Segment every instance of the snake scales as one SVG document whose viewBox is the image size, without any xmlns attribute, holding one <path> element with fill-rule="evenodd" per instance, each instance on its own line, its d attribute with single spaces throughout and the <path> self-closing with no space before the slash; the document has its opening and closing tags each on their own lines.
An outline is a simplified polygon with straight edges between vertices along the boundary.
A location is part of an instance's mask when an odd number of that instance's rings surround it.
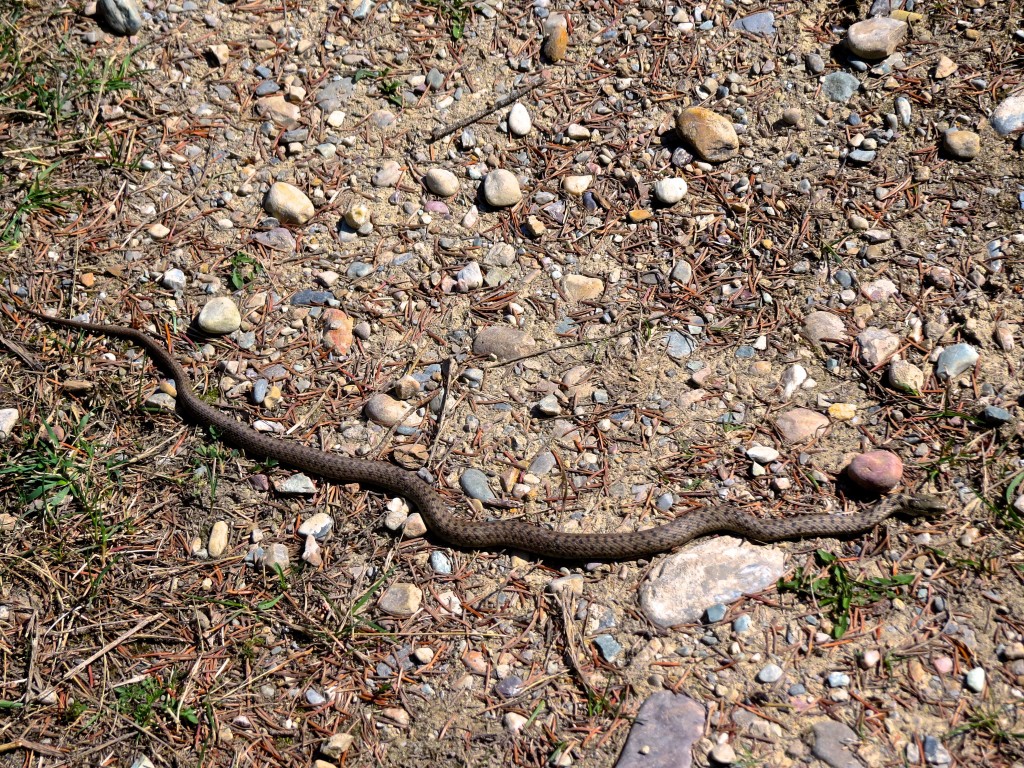
<svg viewBox="0 0 1024 768">
<path fill-rule="evenodd" d="M 730 532 L 761 542 L 821 536 L 842 537 L 865 531 L 898 512 L 913 515 L 933 515 L 945 508 L 937 497 L 901 495 L 889 496 L 869 510 L 842 516 L 826 514 L 803 515 L 786 519 L 762 520 L 728 507 L 708 506 L 659 526 L 634 532 L 595 534 L 563 533 L 520 521 L 473 521 L 454 515 L 435 490 L 413 473 L 383 461 L 343 457 L 313 449 L 297 442 L 266 436 L 202 401 L 197 395 L 183 366 L 155 339 L 141 331 L 123 326 L 89 323 L 48 316 L 23 308 L 18 309 L 48 324 L 127 340 L 147 350 L 159 368 L 176 381 L 178 410 L 199 423 L 216 429 L 217 437 L 255 457 L 269 458 L 334 482 L 357 483 L 400 495 L 415 505 L 431 532 L 453 545 L 471 549 L 512 548 L 551 558 L 573 560 L 625 560 L 673 549 L 697 537 L 714 532 Z"/>
</svg>

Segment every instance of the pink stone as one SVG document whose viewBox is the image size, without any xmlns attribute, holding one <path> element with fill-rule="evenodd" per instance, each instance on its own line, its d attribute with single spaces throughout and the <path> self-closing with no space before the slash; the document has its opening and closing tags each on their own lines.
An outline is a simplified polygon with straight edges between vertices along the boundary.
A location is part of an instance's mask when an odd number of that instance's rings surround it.
<svg viewBox="0 0 1024 768">
<path fill-rule="evenodd" d="M 849 464 L 846 471 L 848 477 L 856 486 L 865 491 L 875 493 L 884 493 L 891 490 L 899 484 L 902 478 L 903 462 L 896 454 L 883 450 L 874 450 L 856 456 Z"/>
<path fill-rule="evenodd" d="M 822 414 L 803 408 L 794 408 L 776 417 L 776 425 L 784 440 L 791 444 L 804 442 L 820 435 L 829 423 L 828 418 Z"/>
</svg>

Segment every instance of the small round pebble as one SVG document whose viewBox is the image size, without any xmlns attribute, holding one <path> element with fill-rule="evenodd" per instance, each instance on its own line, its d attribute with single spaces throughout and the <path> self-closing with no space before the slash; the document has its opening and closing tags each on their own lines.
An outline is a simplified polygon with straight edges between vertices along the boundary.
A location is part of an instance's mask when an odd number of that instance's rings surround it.
<svg viewBox="0 0 1024 768">
<path fill-rule="evenodd" d="M 459 181 L 455 174 L 449 170 L 441 168 L 432 168 L 423 176 L 423 183 L 430 192 L 441 197 L 453 197 L 459 190 Z"/>
<path fill-rule="evenodd" d="M 908 27 L 906 22 L 888 17 L 879 16 L 852 24 L 847 33 L 847 46 L 854 55 L 869 61 L 873 61 L 883 59 L 892 54 L 906 38 Z"/>
<path fill-rule="evenodd" d="M 972 160 L 981 153 L 980 136 L 972 131 L 962 130 L 950 130 L 945 133 L 943 139 L 943 146 L 953 157 L 963 160 Z"/>
<path fill-rule="evenodd" d="M 757 681 L 769 684 L 777 682 L 783 676 L 783 669 L 778 665 L 773 663 L 769 663 L 760 670 L 757 675 Z"/>
<path fill-rule="evenodd" d="M 676 129 L 681 137 L 700 159 L 710 163 L 719 163 L 727 161 L 738 153 L 739 141 L 731 120 L 711 110 L 701 107 L 691 107 L 683 110 L 676 116 Z"/>
<path fill-rule="evenodd" d="M 687 193 L 688 187 L 685 179 L 677 177 L 660 179 L 655 183 L 654 190 L 654 197 L 663 205 L 670 206 L 675 204 L 682 200 Z"/>
<path fill-rule="evenodd" d="M 721 603 L 716 603 L 706 609 L 705 615 L 708 623 L 715 623 L 723 620 L 727 610 L 727 606 Z"/>
<path fill-rule="evenodd" d="M 710 760 L 715 763 L 721 765 L 731 765 L 737 761 L 737 756 L 733 747 L 728 742 L 714 746 L 709 754 Z"/>
<path fill-rule="evenodd" d="M 847 467 L 846 473 L 851 482 L 864 491 L 872 493 L 885 493 L 893 489 L 901 482 L 903 470 L 903 463 L 899 456 L 889 451 L 881 450 L 874 450 L 856 456 Z"/>
<path fill-rule="evenodd" d="M 986 681 L 986 674 L 984 668 L 977 667 L 970 670 L 965 677 L 965 684 L 968 689 L 976 693 L 980 693 L 984 690 Z"/>
<path fill-rule="evenodd" d="M 197 323 L 203 332 L 209 334 L 228 334 L 238 330 L 241 323 L 241 316 L 238 308 L 230 297 L 215 297 L 205 304 L 198 317 Z"/>
<path fill-rule="evenodd" d="M 518 181 L 514 174 L 504 169 L 496 169 L 487 174 L 484 180 L 483 187 L 484 198 L 489 205 L 495 207 L 507 207 L 517 204 L 522 198 L 522 192 Z"/>
<path fill-rule="evenodd" d="M 527 135 L 530 131 L 532 127 L 532 120 L 526 107 L 521 103 L 517 103 L 512 106 L 507 119 L 509 131 L 514 137 L 522 137 Z"/>
<path fill-rule="evenodd" d="M 263 207 L 266 213 L 284 224 L 301 225 L 309 221 L 315 214 L 314 206 L 307 196 L 296 187 L 285 182 L 276 182 L 271 186 L 263 200 Z"/>
</svg>

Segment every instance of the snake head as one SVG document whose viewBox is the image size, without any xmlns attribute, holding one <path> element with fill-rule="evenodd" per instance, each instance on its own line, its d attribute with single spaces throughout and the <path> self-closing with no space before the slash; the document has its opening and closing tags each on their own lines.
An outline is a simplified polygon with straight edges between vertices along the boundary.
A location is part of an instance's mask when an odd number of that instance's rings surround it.
<svg viewBox="0 0 1024 768">
<path fill-rule="evenodd" d="M 900 509 L 903 513 L 913 517 L 934 518 L 946 511 L 947 507 L 943 499 L 935 495 L 924 494 L 922 495 L 907 495 L 901 499 Z"/>
</svg>

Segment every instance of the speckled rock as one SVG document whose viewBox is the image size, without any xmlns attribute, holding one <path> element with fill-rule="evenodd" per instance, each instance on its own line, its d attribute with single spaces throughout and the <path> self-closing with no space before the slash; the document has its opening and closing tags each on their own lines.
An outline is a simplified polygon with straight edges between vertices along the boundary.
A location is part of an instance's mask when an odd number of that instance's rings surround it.
<svg viewBox="0 0 1024 768">
<path fill-rule="evenodd" d="M 815 311 L 808 314 L 805 318 L 803 326 L 803 335 L 813 342 L 819 344 L 826 340 L 844 341 L 848 339 L 843 319 L 837 315 L 826 311 Z"/>
<path fill-rule="evenodd" d="M 568 40 L 567 24 L 565 18 L 560 15 L 552 14 L 544 25 L 545 32 L 541 52 L 545 59 L 554 63 L 562 61 L 567 54 Z"/>
<path fill-rule="evenodd" d="M 886 450 L 874 450 L 856 456 L 846 468 L 846 474 L 852 483 L 866 492 L 879 494 L 888 492 L 897 486 L 902 481 L 903 463 L 899 456 Z"/>
<path fill-rule="evenodd" d="M 732 123 L 728 118 L 704 107 L 691 107 L 683 110 L 675 117 L 676 128 L 680 136 L 699 158 L 707 162 L 720 163 L 728 160 L 737 154 L 739 145 L 738 138 Z"/>
<path fill-rule="evenodd" d="M 526 332 L 512 327 L 495 325 L 481 329 L 477 334 L 473 343 L 473 353 L 480 356 L 487 356 L 494 355 L 498 360 L 505 361 L 533 352 L 536 345 L 535 340 Z"/>
<path fill-rule="evenodd" d="M 943 137 L 943 146 L 949 154 L 958 159 L 965 160 L 971 160 L 978 156 L 981 150 L 980 137 L 977 133 L 965 130 L 948 130 Z"/>
<path fill-rule="evenodd" d="M 874 327 L 869 327 L 856 336 L 860 349 L 860 356 L 863 362 L 872 368 L 886 361 L 900 348 L 901 342 L 899 337 L 888 330 Z"/>
</svg>

